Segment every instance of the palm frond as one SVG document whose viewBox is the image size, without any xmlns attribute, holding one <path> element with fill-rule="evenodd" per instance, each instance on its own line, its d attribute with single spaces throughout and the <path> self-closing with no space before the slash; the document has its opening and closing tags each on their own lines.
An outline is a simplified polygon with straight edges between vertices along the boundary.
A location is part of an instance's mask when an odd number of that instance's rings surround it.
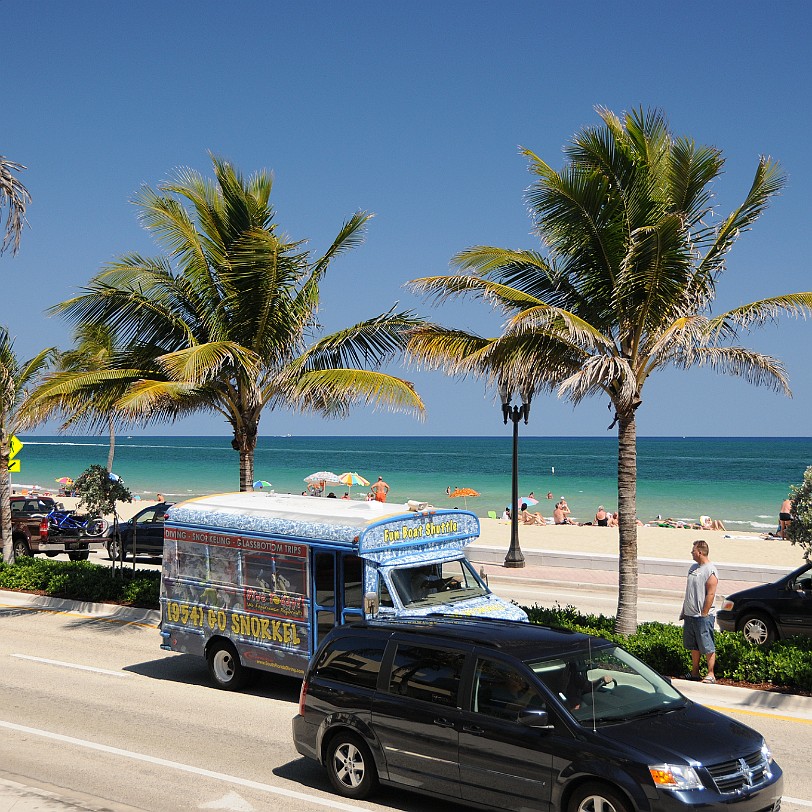
<svg viewBox="0 0 812 812">
<path fill-rule="evenodd" d="M 225 366 L 240 370 L 239 374 L 250 378 L 259 376 L 263 361 L 252 351 L 234 342 L 223 341 L 196 345 L 159 356 L 156 361 L 172 381 L 185 383 L 196 387 L 217 378 Z"/>
</svg>

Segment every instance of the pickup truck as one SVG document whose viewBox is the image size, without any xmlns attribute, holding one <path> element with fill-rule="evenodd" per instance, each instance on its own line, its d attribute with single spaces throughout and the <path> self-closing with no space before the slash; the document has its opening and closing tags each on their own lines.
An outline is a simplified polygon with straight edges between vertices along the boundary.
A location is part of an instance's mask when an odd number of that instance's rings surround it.
<svg viewBox="0 0 812 812">
<path fill-rule="evenodd" d="M 62 531 L 50 524 L 47 515 L 56 505 L 54 500 L 48 496 L 11 496 L 12 537 L 15 558 L 42 553 L 51 557 L 67 552 L 70 560 L 87 560 L 91 547 L 103 547 L 101 539 L 90 543 L 85 535 L 76 531 Z"/>
</svg>

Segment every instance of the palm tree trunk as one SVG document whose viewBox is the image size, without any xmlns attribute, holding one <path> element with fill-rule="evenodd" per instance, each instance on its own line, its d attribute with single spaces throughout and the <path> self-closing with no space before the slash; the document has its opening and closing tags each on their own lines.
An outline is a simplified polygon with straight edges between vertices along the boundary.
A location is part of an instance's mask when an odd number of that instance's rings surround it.
<svg viewBox="0 0 812 812">
<path fill-rule="evenodd" d="M 107 461 L 107 467 L 108 473 L 112 471 L 115 448 L 115 427 L 112 415 L 108 417 L 109 423 L 109 449 Z"/>
<path fill-rule="evenodd" d="M 618 417 L 618 501 L 619 523 L 619 582 L 618 605 L 615 624 L 615 632 L 622 634 L 633 634 L 637 628 L 638 557 L 636 495 L 637 470 L 636 457 L 636 427 L 635 414 L 633 410 L 627 415 Z"/>
<path fill-rule="evenodd" d="M 252 489 L 254 480 L 254 455 L 258 430 L 258 421 L 243 415 L 241 428 L 234 427 L 234 437 L 232 441 L 232 447 L 240 453 L 240 491 L 246 491 Z"/>
<path fill-rule="evenodd" d="M 8 468 L 10 453 L 10 436 L 4 429 L 0 434 L 0 511 L 3 558 L 3 563 L 14 563 L 10 498 L 10 478 Z"/>
</svg>

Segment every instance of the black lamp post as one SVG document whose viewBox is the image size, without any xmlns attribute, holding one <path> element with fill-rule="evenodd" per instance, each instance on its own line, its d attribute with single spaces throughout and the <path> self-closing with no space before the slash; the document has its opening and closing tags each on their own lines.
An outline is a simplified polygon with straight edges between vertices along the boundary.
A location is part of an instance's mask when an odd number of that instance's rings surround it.
<svg viewBox="0 0 812 812">
<path fill-rule="evenodd" d="M 503 566 L 510 568 L 519 568 L 525 566 L 525 560 L 520 547 L 518 532 L 518 424 L 523 419 L 526 425 L 528 421 L 530 405 L 532 396 L 531 392 L 521 392 L 521 398 L 522 402 L 521 406 L 511 406 L 513 392 L 511 387 L 504 385 L 500 389 L 503 417 L 506 425 L 509 418 L 513 424 L 512 473 L 511 530 L 510 545 Z"/>
</svg>

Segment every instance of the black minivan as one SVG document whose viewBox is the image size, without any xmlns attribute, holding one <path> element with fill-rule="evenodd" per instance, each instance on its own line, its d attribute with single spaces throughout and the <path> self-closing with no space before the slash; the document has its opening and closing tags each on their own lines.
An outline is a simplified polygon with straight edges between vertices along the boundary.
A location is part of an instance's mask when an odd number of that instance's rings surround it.
<svg viewBox="0 0 812 812">
<path fill-rule="evenodd" d="M 487 809 L 577 812 L 672 812 L 688 809 L 779 812 L 784 776 L 760 733 L 687 699 L 661 676 L 614 643 L 575 632 L 510 621 L 444 618 L 440 619 L 373 621 L 334 628 L 313 656 L 302 685 L 299 712 L 293 721 L 293 737 L 298 752 L 325 765 L 333 788 L 348 798 L 365 799 L 380 782 Z"/>
</svg>

